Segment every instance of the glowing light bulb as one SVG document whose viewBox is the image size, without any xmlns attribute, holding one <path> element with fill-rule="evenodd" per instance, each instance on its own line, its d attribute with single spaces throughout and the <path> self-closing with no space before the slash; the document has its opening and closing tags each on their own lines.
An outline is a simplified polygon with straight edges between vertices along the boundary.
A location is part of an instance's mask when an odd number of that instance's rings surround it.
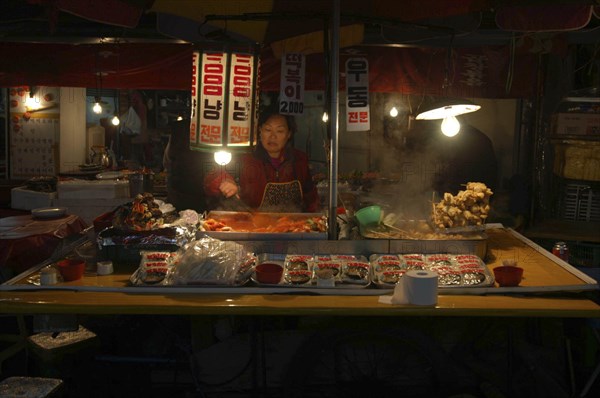
<svg viewBox="0 0 600 398">
<path fill-rule="evenodd" d="M 326 112 L 324 112 L 322 116 L 322 121 L 325 123 L 327 123 L 329 118 L 328 117 L 328 113 Z"/>
<path fill-rule="evenodd" d="M 111 119 L 111 123 L 115 126 L 118 126 L 120 124 L 120 120 L 118 116 L 117 115 L 113 115 L 115 116 Z"/>
<path fill-rule="evenodd" d="M 232 154 L 230 152 L 226 151 L 218 151 L 214 153 L 214 159 L 216 163 L 222 166 L 229 164 L 232 158 Z"/>
<path fill-rule="evenodd" d="M 399 112 L 398 113 L 398 109 L 394 106 L 395 107 L 392 107 L 389 113 L 391 117 L 397 117 Z"/>
<path fill-rule="evenodd" d="M 454 116 L 451 116 L 444 118 L 441 124 L 441 130 L 443 134 L 449 137 L 452 137 L 458 134 L 460 130 L 460 124 L 458 120 Z"/>
<path fill-rule="evenodd" d="M 99 102 L 96 102 L 93 106 L 93 108 L 92 109 L 94 113 L 99 114 L 102 112 L 102 108 Z"/>
<path fill-rule="evenodd" d="M 30 92 L 29 96 L 26 97 L 25 104 L 26 108 L 28 108 L 30 110 L 36 110 L 40 108 L 40 106 L 39 102 L 34 96 L 33 92 Z"/>
</svg>

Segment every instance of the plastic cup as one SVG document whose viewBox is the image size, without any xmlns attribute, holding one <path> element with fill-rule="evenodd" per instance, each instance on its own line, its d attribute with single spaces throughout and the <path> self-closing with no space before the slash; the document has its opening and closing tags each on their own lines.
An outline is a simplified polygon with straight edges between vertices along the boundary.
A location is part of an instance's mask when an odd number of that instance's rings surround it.
<svg viewBox="0 0 600 398">
<path fill-rule="evenodd" d="M 97 274 L 100 275 L 108 275 L 113 273 L 113 265 L 112 261 L 99 261 L 101 262 L 97 262 Z"/>
<path fill-rule="evenodd" d="M 85 261 L 81 259 L 65 259 L 57 262 L 57 266 L 60 273 L 64 281 L 73 281 L 81 279 L 84 273 L 85 267 Z"/>
<path fill-rule="evenodd" d="M 523 275 L 523 268 L 515 266 L 500 266 L 493 269 L 495 279 L 499 286 L 504 287 L 514 287 L 519 285 L 522 279 Z"/>
<path fill-rule="evenodd" d="M 281 280 L 283 272 L 283 268 L 281 265 L 273 263 L 261 263 L 256 266 L 255 269 L 256 280 L 260 283 L 271 284 L 278 284 Z"/>
</svg>

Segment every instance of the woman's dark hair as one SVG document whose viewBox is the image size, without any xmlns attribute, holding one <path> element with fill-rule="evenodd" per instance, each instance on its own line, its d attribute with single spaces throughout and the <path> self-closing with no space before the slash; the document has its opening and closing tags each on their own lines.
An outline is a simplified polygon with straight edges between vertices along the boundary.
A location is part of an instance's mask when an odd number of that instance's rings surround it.
<svg viewBox="0 0 600 398">
<path fill-rule="evenodd" d="M 269 117 L 277 115 L 283 116 L 286 120 L 290 134 L 290 138 L 288 141 L 287 146 L 293 146 L 293 142 L 295 134 L 297 127 L 296 122 L 294 116 L 281 114 L 276 111 L 274 112 L 263 112 L 260 114 L 258 123 L 259 129 L 259 137 L 260 135 L 260 127 L 267 121 Z"/>
</svg>

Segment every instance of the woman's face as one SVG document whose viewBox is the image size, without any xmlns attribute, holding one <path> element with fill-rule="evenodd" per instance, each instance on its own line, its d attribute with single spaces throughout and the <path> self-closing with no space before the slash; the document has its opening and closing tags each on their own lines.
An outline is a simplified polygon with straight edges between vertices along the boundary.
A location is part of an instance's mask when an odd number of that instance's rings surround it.
<svg viewBox="0 0 600 398">
<path fill-rule="evenodd" d="M 274 158 L 278 158 L 283 150 L 291 135 L 286 119 L 283 115 L 271 115 L 260 128 L 260 137 L 262 145 L 270 156 Z"/>
</svg>

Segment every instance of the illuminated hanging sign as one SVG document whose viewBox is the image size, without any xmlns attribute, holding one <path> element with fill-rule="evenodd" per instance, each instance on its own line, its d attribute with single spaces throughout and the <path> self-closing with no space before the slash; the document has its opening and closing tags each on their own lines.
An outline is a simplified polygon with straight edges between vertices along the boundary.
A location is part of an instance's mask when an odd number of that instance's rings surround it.
<svg viewBox="0 0 600 398">
<path fill-rule="evenodd" d="M 304 102 L 305 70 L 305 55 L 297 53 L 287 53 L 282 56 L 281 65 L 280 98 L 279 105 L 279 114 L 296 115 L 303 114 Z"/>
<path fill-rule="evenodd" d="M 346 127 L 347 131 L 370 131 L 369 93 L 368 62 L 366 58 L 351 58 L 346 61 L 345 67 L 346 69 Z"/>
<path fill-rule="evenodd" d="M 193 59 L 191 97 L 192 95 L 190 130 L 189 136 L 190 148 L 194 150 L 212 150 L 222 146 L 243 147 L 251 146 L 252 136 L 255 90 L 255 58 L 253 54 L 231 53 L 220 51 L 207 51 L 202 53 L 194 52 Z"/>
<path fill-rule="evenodd" d="M 253 56 L 246 54 L 234 54 L 231 55 L 230 79 L 229 83 L 230 91 L 229 99 L 228 126 L 229 131 L 228 138 L 228 146 L 249 146 L 251 137 L 251 116 L 254 80 L 254 71 Z"/>
</svg>

